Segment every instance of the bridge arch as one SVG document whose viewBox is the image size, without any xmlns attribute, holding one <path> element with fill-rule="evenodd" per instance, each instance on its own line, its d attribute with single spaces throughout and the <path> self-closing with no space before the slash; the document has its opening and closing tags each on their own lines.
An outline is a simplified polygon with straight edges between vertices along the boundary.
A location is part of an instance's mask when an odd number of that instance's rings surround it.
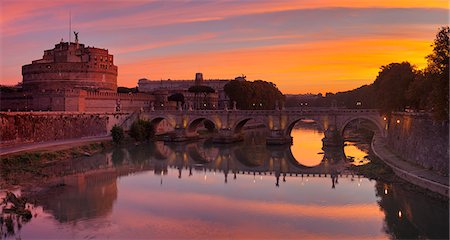
<svg viewBox="0 0 450 240">
<path fill-rule="evenodd" d="M 339 130 L 340 135 L 343 136 L 345 130 L 348 125 L 352 122 L 358 120 L 364 120 L 369 122 L 373 124 L 377 129 L 374 131 L 378 131 L 379 134 L 381 134 L 381 136 L 385 136 L 385 132 L 384 128 L 383 121 L 378 115 L 377 117 L 371 116 L 356 116 L 349 118 L 344 121 L 343 122 L 340 127 Z"/>
<path fill-rule="evenodd" d="M 249 120 L 254 120 L 261 124 L 263 124 L 267 130 L 267 123 L 265 121 L 261 121 L 261 119 L 252 117 L 243 117 L 245 118 L 241 118 L 236 121 L 233 127 L 233 132 L 236 133 L 241 133 L 243 128 L 247 122 L 251 121 Z"/>
<path fill-rule="evenodd" d="M 190 133 L 192 133 L 196 131 L 197 129 L 201 124 L 207 122 L 205 123 L 212 124 L 216 130 L 220 124 L 214 120 L 207 117 L 201 116 L 203 117 L 198 117 L 191 119 L 187 125 L 187 131 Z"/>
<path fill-rule="evenodd" d="M 171 129 L 165 129 L 169 131 L 170 131 L 176 127 L 176 121 L 173 117 L 169 116 L 157 115 L 159 116 L 153 116 L 149 118 L 143 118 L 149 121 L 156 131 L 158 130 L 158 127 L 161 122 L 165 120 Z"/>
<path fill-rule="evenodd" d="M 303 120 L 311 120 L 315 122 L 317 127 L 318 127 L 318 130 L 323 131 L 324 131 L 323 126 L 320 121 L 320 120 L 315 118 L 309 117 L 297 117 L 292 119 L 294 120 L 290 122 L 287 126 L 285 130 L 285 135 L 287 136 L 291 136 L 291 133 L 293 129 L 297 123 Z"/>
</svg>

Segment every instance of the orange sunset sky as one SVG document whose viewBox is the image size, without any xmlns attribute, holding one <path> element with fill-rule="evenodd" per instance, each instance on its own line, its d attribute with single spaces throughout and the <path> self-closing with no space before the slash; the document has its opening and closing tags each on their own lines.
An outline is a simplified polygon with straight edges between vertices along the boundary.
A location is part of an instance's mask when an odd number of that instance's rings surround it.
<svg viewBox="0 0 450 240">
<path fill-rule="evenodd" d="M 1 0 L 1 63 L 1 84 L 12 85 L 21 81 L 21 66 L 42 57 L 44 50 L 50 49 L 63 38 L 67 42 L 69 33 L 69 11 L 72 16 L 72 31 L 79 31 L 80 42 L 90 46 L 106 48 L 115 56 L 115 63 L 119 68 L 118 82 L 120 86 L 135 87 L 138 79 L 145 77 L 152 80 L 169 79 L 193 79 L 196 72 L 202 72 L 206 79 L 231 79 L 244 73 L 249 81 L 259 79 L 275 82 L 283 93 L 320 93 L 348 90 L 373 82 L 381 66 L 394 62 L 408 61 L 422 69 L 426 64 L 425 56 L 431 52 L 431 44 L 440 26 L 448 25 L 449 6 L 447 0 L 385 0 L 371 1 L 359 0 L 349 1 L 307 0 L 259 1 L 145 1 L 141 0 L 123 1 L 89 1 Z"/>
</svg>

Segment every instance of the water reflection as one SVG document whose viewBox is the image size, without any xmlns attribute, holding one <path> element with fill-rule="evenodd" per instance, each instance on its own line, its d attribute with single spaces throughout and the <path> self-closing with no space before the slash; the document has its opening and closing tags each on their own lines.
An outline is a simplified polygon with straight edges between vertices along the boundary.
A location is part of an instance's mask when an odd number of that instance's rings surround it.
<svg viewBox="0 0 450 240">
<path fill-rule="evenodd" d="M 448 205 L 398 186 L 372 181 L 347 171 L 346 167 L 349 163 L 343 149 L 312 150 L 302 156 L 310 155 L 321 159 L 312 166 L 302 160 L 297 160 L 290 146 L 265 146 L 262 140 L 264 133 L 254 131 L 249 133 L 245 142 L 233 145 L 214 145 L 207 142 L 195 142 L 180 144 L 166 144 L 158 142 L 116 149 L 110 152 L 74 161 L 61 167 L 53 166 L 45 171 L 62 173 L 54 178 L 53 187 L 43 190 L 24 194 L 43 210 L 22 228 L 21 236 L 25 238 L 44 236 L 55 238 L 144 238 L 150 236 L 154 238 L 240 238 L 314 238 L 337 239 L 412 238 L 448 238 Z"/>
</svg>

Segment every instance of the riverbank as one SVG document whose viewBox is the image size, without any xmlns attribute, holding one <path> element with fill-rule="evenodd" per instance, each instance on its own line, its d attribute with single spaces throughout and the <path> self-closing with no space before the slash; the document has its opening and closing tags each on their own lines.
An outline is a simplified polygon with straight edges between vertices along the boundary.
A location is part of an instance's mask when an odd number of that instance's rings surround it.
<svg viewBox="0 0 450 240">
<path fill-rule="evenodd" d="M 35 144 L 31 146 L 19 146 L 14 149 L 10 149 L 7 153 L 3 152 L 0 161 L 0 188 L 10 188 L 17 185 L 24 187 L 24 185 L 33 185 L 38 182 L 40 183 L 56 175 L 61 174 L 66 170 L 66 165 L 70 166 L 72 161 L 85 156 L 90 156 L 103 151 L 112 147 L 113 144 L 110 138 L 96 138 L 94 139 L 81 139 L 69 141 L 57 142 L 42 144 Z"/>
<path fill-rule="evenodd" d="M 67 140 L 55 141 L 45 142 L 33 143 L 21 144 L 12 146 L 4 147 L 0 147 L 0 156 L 2 156 L 24 152 L 51 150 L 53 151 L 66 149 L 91 143 L 101 141 L 107 141 L 111 140 L 111 136 L 99 136 L 95 137 L 90 137 L 71 139 Z"/>
<path fill-rule="evenodd" d="M 396 175 L 407 182 L 439 194 L 445 197 L 449 198 L 449 181 L 448 177 L 442 176 L 430 170 L 425 169 L 419 166 L 413 164 L 402 159 L 387 148 L 385 141 L 381 136 L 375 135 L 372 141 L 371 146 L 373 153 L 387 165 L 389 166 Z"/>
</svg>

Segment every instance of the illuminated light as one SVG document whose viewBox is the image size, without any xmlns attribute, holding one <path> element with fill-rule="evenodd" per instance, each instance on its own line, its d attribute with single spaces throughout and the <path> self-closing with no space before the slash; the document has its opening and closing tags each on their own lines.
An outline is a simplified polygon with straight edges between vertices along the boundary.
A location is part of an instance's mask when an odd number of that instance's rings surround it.
<svg viewBox="0 0 450 240">
<path fill-rule="evenodd" d="M 399 209 L 398 213 L 398 217 L 401 218 L 402 217 L 402 213 Z"/>
<path fill-rule="evenodd" d="M 383 120 L 386 121 L 387 119 L 388 118 L 384 117 Z"/>
<path fill-rule="evenodd" d="M 385 196 L 386 195 L 388 194 L 388 190 L 386 188 L 384 191 Z"/>
<path fill-rule="evenodd" d="M 396 122 L 398 125 L 400 122 L 400 120 L 398 118 Z"/>
</svg>

